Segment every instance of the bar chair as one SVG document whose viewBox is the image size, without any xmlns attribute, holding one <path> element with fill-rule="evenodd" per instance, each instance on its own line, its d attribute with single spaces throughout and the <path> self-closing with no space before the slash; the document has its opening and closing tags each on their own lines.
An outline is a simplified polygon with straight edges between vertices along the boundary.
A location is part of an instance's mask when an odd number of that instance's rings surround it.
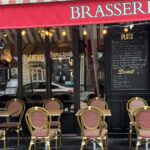
<svg viewBox="0 0 150 150">
<path fill-rule="evenodd" d="M 63 110 L 63 105 L 61 101 L 57 98 L 51 98 L 47 100 L 46 100 L 44 104 L 43 103 L 43 107 L 47 110 Z M 61 124 L 60 120 L 61 116 L 57 116 L 55 119 L 53 116 L 51 124 L 52 129 L 53 128 L 57 128 L 59 133 L 60 143 L 61 146 L 62 139 Z"/>
<path fill-rule="evenodd" d="M 17 98 L 13 99 L 7 102 L 5 109 L 5 110 L 10 111 L 15 111 L 15 113 L 14 113 L 8 118 L 7 118 L 6 122 L 0 123 L 0 129 L 5 129 L 7 134 L 8 131 L 16 131 L 17 133 L 18 145 L 19 147 L 20 134 L 20 130 L 22 133 L 22 137 L 23 135 L 22 125 L 21 124 L 25 109 L 25 105 L 23 101 L 20 99 L 15 99 Z"/>
<path fill-rule="evenodd" d="M 77 118 L 81 131 L 82 140 L 80 150 L 83 150 L 84 146 L 89 142 L 94 142 L 98 144 L 101 148 L 102 150 L 104 149 L 103 142 L 107 140 L 107 130 L 103 125 L 104 120 L 104 116 L 100 109 L 96 108 L 97 107 L 88 106 L 88 107 L 81 109 L 77 112 Z"/>
<path fill-rule="evenodd" d="M 57 148 L 57 131 L 56 129 L 52 129 L 50 128 L 51 124 L 51 118 L 47 110 L 41 107 L 32 107 L 27 111 L 25 115 L 25 119 L 31 135 L 31 139 L 28 150 L 31 150 L 33 143 L 35 147 L 37 142 L 38 143 L 45 142 L 46 149 L 49 150 L 50 150 L 50 142 L 52 139 L 56 139 L 56 150 Z"/>
<path fill-rule="evenodd" d="M 148 150 L 148 145 L 150 142 L 150 108 L 149 106 L 145 106 L 136 110 L 135 119 L 135 127 L 137 135 L 136 150 L 138 150 L 139 146 L 143 143 L 147 144 L 146 145 L 146 149 Z"/>
<path fill-rule="evenodd" d="M 129 145 L 131 148 L 132 143 L 131 141 L 133 129 L 135 128 L 135 113 L 136 109 L 140 108 L 144 106 L 148 106 L 147 101 L 140 97 L 134 97 L 132 98 L 127 101 L 126 108 L 128 112 L 129 120 L 130 118 L 129 125 L 129 138 L 128 136 L 129 141 Z M 132 113 L 131 111 L 132 109 Z"/>
</svg>

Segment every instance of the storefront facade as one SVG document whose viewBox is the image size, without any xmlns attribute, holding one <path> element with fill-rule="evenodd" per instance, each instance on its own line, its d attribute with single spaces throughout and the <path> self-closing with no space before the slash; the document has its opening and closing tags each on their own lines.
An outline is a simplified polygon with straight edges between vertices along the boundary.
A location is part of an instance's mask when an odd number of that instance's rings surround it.
<svg viewBox="0 0 150 150">
<path fill-rule="evenodd" d="M 0 8 L 3 13 L 0 14 L 0 30 L 9 33 L 8 30 L 13 32 L 16 36 L 16 47 L 10 46 L 12 50 L 17 50 L 12 52 L 17 58 L 17 64 L 13 66 L 13 72 L 17 68 L 17 72 L 18 87 L 17 96 L 23 98 L 24 96 L 24 92 L 23 85 L 37 81 L 46 82 L 45 98 L 53 97 L 53 95 L 51 82 L 56 81 L 63 83 L 73 83 L 73 96 L 72 103 L 68 102 L 62 119 L 63 125 L 62 125 L 64 133 L 77 133 L 78 129 L 75 114 L 78 109 L 83 106 L 83 101 L 80 101 L 81 97 L 81 91 L 87 91 L 84 89 L 92 89 L 91 94 L 95 94 L 95 92 L 105 98 L 112 112 L 112 117 L 108 119 L 109 129 L 111 133 L 126 132 L 128 127 L 128 118 L 125 106 L 127 101 L 130 97 L 137 96 L 143 97 L 148 100 L 150 92 L 149 81 L 149 32 L 150 8 L 150 1 L 141 0 L 132 2 L 125 0 L 121 2 L 110 0 L 106 2 L 101 2 L 97 0 L 92 1 L 88 0 L 75 1 L 51 2 L 48 1 L 44 3 L 43 2 L 32 4 L 27 1 L 23 4 L 17 4 L 12 2 L 10 5 L 2 2 Z M 58 32 L 65 29 L 69 31 L 67 37 L 59 35 L 64 41 L 59 40 L 58 35 L 57 37 L 53 36 L 50 39 L 50 34 L 45 31 L 53 31 L 58 34 Z M 41 36 L 44 29 L 44 38 L 33 40 L 31 34 L 38 36 L 38 32 Z M 61 45 L 67 43 L 65 50 L 69 47 L 69 51 L 61 52 Z M 102 88 L 100 87 L 98 82 L 99 78 L 105 80 Z M 29 34 L 26 37 L 21 34 L 24 29 Z M 145 41 L 141 44 L 146 46 L 144 47 L 140 47 L 139 43 L 141 39 Z M 130 30 L 127 32 L 122 31 L 126 26 Z M 103 35 L 103 29 L 107 29 L 107 34 Z M 29 38 L 31 42 L 30 46 L 27 41 Z M 138 84 L 135 82 L 139 80 L 143 80 Z M 88 34 L 81 34 L 86 30 Z M 58 53 L 55 44 L 58 46 L 59 43 Z M 138 53 L 137 58 L 132 56 Z M 139 65 L 133 66 L 133 63 L 137 63 Z M 131 52 L 134 46 L 134 51 L 132 54 Z M 124 55 L 125 50 L 128 55 Z M 138 70 L 144 68 L 142 72 Z M 130 45 L 134 44 L 130 47 L 125 45 Z M 68 122 L 70 122 L 69 128 L 68 126 Z M 11 41 L 10 37 L 7 38 Z M 129 57 L 130 61 L 126 58 Z M 118 61 L 115 60 L 119 57 Z M 8 77 L 11 78 L 12 74 Z M 132 24 L 134 26 L 130 28 Z M 121 45 L 115 43 L 121 43 Z M 66 96 L 64 99 L 67 100 Z"/>
</svg>

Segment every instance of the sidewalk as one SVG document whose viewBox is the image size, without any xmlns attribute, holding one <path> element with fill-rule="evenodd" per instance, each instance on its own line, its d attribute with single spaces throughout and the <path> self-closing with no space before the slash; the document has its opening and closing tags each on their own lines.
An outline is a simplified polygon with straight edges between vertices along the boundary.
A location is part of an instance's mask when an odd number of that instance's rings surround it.
<svg viewBox="0 0 150 150">
<path fill-rule="evenodd" d="M 129 148 L 128 141 L 128 139 L 126 138 L 109 138 L 108 141 L 108 150 L 135 150 L 135 145 L 136 139 L 133 139 L 132 146 L 132 148 Z M 57 149 L 59 150 L 80 150 L 80 145 L 81 141 L 80 137 L 74 136 L 67 136 L 63 137 L 62 145 Z M 7 146 L 8 150 L 28 150 L 29 143 L 31 138 L 25 137 L 23 141 L 21 138 L 20 142 L 20 146 L 18 148 L 17 143 L 17 139 L 15 138 L 9 138 L 8 136 L 7 142 Z M 90 142 L 85 148 L 84 150 L 93 150 L 93 146 Z M 37 145 L 37 150 L 44 150 L 44 144 L 39 144 L 41 145 Z M 54 146 L 55 142 L 52 141 L 51 146 L 52 148 L 50 149 L 55 150 Z M 0 150 L 2 150 L 3 146 L 2 141 L 0 141 Z M 145 148 L 144 146 L 140 146 L 139 150 L 145 150 Z M 34 145 L 33 148 L 34 150 Z"/>
</svg>

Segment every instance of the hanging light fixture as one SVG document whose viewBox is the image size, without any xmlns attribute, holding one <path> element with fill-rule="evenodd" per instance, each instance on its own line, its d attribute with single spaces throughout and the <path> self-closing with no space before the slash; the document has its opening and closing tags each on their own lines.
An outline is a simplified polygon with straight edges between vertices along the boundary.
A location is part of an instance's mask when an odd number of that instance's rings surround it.
<svg viewBox="0 0 150 150">
<path fill-rule="evenodd" d="M 129 31 L 128 27 L 125 27 L 124 30 L 125 33 Z"/>
<path fill-rule="evenodd" d="M 65 28 L 64 28 L 62 32 L 62 35 L 64 38 L 67 34 Z"/>
<path fill-rule="evenodd" d="M 8 36 L 6 32 L 3 32 L 3 37 L 7 38 L 6 37 Z"/>
<path fill-rule="evenodd" d="M 55 30 L 53 29 L 48 29 L 50 30 L 44 29 L 39 29 L 38 32 L 42 38 L 46 38 L 44 37 L 47 36 L 51 38 L 52 38 L 54 33 L 55 33 Z"/>
<path fill-rule="evenodd" d="M 83 36 L 87 36 L 87 31 L 84 27 L 83 32 Z"/>
<path fill-rule="evenodd" d="M 107 34 L 107 29 L 105 27 L 102 32 L 104 36 L 105 35 Z"/>
<path fill-rule="evenodd" d="M 26 34 L 26 30 L 22 30 L 21 33 L 22 36 L 25 36 Z"/>
</svg>

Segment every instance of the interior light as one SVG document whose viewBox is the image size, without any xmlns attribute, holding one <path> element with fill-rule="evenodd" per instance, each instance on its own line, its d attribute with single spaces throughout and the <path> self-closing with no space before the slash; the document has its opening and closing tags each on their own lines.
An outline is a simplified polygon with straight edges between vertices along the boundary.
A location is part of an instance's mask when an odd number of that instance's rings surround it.
<svg viewBox="0 0 150 150">
<path fill-rule="evenodd" d="M 5 37 L 7 37 L 7 33 L 4 32 L 3 35 Z"/>
<path fill-rule="evenodd" d="M 63 31 L 62 34 L 62 36 L 66 36 L 67 35 L 66 31 Z"/>
<path fill-rule="evenodd" d="M 45 35 L 48 36 L 49 36 L 49 31 L 45 31 Z"/>
<path fill-rule="evenodd" d="M 103 32 L 102 30 L 103 35 L 106 35 L 107 33 L 107 29 L 103 29 Z"/>
<path fill-rule="evenodd" d="M 126 26 L 124 29 L 124 32 L 128 32 L 128 28 Z"/>
<path fill-rule="evenodd" d="M 49 37 L 52 37 L 53 35 L 53 33 L 51 32 L 49 32 Z"/>
<path fill-rule="evenodd" d="M 24 30 L 22 30 L 21 35 L 24 36 L 26 35 L 26 31 Z"/>
<path fill-rule="evenodd" d="M 87 35 L 87 31 L 85 30 L 83 30 L 83 35 L 86 36 Z"/>
</svg>

